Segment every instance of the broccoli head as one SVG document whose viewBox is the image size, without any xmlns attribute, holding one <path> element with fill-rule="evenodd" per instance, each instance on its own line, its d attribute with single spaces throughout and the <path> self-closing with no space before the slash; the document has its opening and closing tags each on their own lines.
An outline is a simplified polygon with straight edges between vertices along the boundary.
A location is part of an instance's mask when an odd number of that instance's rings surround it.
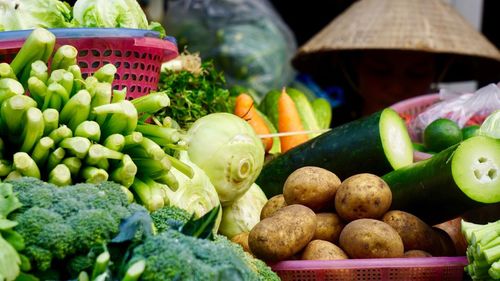
<svg viewBox="0 0 500 281">
<path fill-rule="evenodd" d="M 156 229 L 159 233 L 163 232 L 169 229 L 177 229 L 183 225 L 188 222 L 191 216 L 186 210 L 173 206 L 167 206 L 169 207 L 164 207 L 155 211 L 151 213 L 151 217 L 154 225 Z"/>
<path fill-rule="evenodd" d="M 101 246 L 109 241 L 118 233 L 121 220 L 130 216 L 137 210 L 147 211 L 136 204 L 129 204 L 127 196 L 123 191 L 121 186 L 115 183 L 107 182 L 95 185 L 85 183 L 70 186 L 60 187 L 32 178 L 25 177 L 15 180 L 9 181 L 23 206 L 10 216 L 19 224 L 14 228 L 25 240 L 26 247 L 20 253 L 25 255 L 30 261 L 33 266 L 33 270 L 44 271 L 50 268 L 55 258 L 60 265 L 62 260 L 70 260 L 79 256 L 87 256 L 91 248 L 97 245 Z"/>
</svg>

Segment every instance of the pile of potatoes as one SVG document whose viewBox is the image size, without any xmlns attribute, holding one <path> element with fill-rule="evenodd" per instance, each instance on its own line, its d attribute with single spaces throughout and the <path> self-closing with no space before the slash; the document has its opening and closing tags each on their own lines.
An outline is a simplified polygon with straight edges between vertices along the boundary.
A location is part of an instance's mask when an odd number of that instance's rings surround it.
<svg viewBox="0 0 500 281">
<path fill-rule="evenodd" d="M 261 212 L 261 221 L 253 227 L 249 233 L 242 233 L 236 236 L 232 240 L 242 245 L 244 249 L 261 259 L 270 262 L 286 260 L 330 260 L 354 258 L 385 258 L 408 257 L 449 256 L 456 255 L 455 248 L 452 240 L 444 230 L 430 226 L 415 216 L 406 212 L 395 210 L 390 210 L 392 195 L 390 188 L 379 176 L 366 173 L 354 175 L 342 181 L 333 173 L 325 169 L 309 166 L 298 169 L 288 176 L 283 188 L 283 194 L 271 197 Z"/>
</svg>

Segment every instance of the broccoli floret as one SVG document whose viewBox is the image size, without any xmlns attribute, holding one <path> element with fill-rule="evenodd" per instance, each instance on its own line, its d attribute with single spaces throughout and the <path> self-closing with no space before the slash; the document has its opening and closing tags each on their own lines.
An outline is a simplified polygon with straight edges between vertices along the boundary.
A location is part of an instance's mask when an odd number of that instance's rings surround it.
<svg viewBox="0 0 500 281">
<path fill-rule="evenodd" d="M 279 281 L 280 279 L 278 275 L 263 261 L 253 257 L 253 256 L 243 250 L 243 248 L 238 244 L 232 242 L 222 235 L 215 235 L 214 243 L 224 245 L 229 248 L 245 261 L 247 265 L 258 277 L 260 281 Z"/>
<path fill-rule="evenodd" d="M 142 259 L 146 261 L 146 267 L 144 272 L 141 276 L 141 280 L 146 280 L 150 281 L 159 280 L 232 280 L 236 281 L 241 280 L 247 281 L 272 280 L 279 280 L 278 277 L 270 272 L 271 279 L 263 279 L 265 275 L 261 275 L 256 263 L 254 264 L 251 256 L 246 256 L 242 249 L 239 249 L 228 240 L 219 242 L 196 238 L 184 235 L 174 230 L 168 230 L 155 236 L 148 237 L 144 242 L 133 250 L 132 257 L 127 266 L 129 266 Z"/>
<path fill-rule="evenodd" d="M 153 221 L 153 223 L 156 228 L 157 232 L 161 233 L 169 229 L 177 229 L 181 226 L 188 222 L 191 216 L 186 210 L 173 206 L 167 206 L 169 207 L 164 207 L 155 211 L 151 213 L 151 217 Z"/>
<path fill-rule="evenodd" d="M 23 207 L 12 214 L 12 218 L 19 223 L 14 229 L 25 239 L 26 248 L 19 253 L 26 255 L 34 266 L 34 270 L 44 271 L 50 268 L 54 258 L 58 261 L 75 258 L 79 256 L 87 256 L 90 249 L 94 246 L 109 242 L 119 231 L 120 220 L 127 218 L 135 211 L 147 211 L 138 205 L 132 205 L 128 203 L 127 198 L 120 185 L 110 182 L 97 185 L 89 184 L 79 184 L 71 186 L 60 187 L 32 178 L 22 178 L 10 182 Z"/>
</svg>

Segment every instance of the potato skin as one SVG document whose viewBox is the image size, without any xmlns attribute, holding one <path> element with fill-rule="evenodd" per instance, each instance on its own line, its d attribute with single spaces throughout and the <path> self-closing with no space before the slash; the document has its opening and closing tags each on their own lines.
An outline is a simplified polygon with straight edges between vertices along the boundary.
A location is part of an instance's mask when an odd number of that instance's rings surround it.
<svg viewBox="0 0 500 281">
<path fill-rule="evenodd" d="M 307 166 L 298 169 L 291 173 L 285 182 L 283 190 L 283 195 L 287 204 L 300 204 L 308 207 L 314 211 L 318 211 L 326 207 L 333 202 L 338 188 L 341 183 L 340 179 L 333 173 L 325 169 L 312 166 Z"/>
<path fill-rule="evenodd" d="M 403 242 L 405 251 L 414 250 L 422 250 L 430 253 L 434 247 L 433 231 L 431 227 L 417 217 L 407 212 L 396 210 L 389 211 L 383 216 L 382 221 L 388 224 L 397 231 Z"/>
<path fill-rule="evenodd" d="M 320 240 L 313 240 L 304 248 L 302 255 L 302 260 L 329 260 L 348 259 L 347 254 L 339 247 L 332 243 L 328 241 Z"/>
<path fill-rule="evenodd" d="M 402 257 L 404 252 L 403 242 L 397 232 L 389 225 L 381 221 L 373 219 L 358 219 L 347 224 L 342 231 L 339 240 L 340 247 L 347 253 L 350 258 L 391 258 Z"/>
<path fill-rule="evenodd" d="M 248 242 L 249 232 L 242 232 L 232 237 L 231 240 L 233 242 L 240 245 L 243 249 L 245 251 L 250 254 L 252 254 Z"/>
<path fill-rule="evenodd" d="M 345 225 L 337 214 L 333 213 L 317 213 L 316 216 L 317 220 L 317 224 L 315 233 L 313 239 L 323 240 L 328 241 L 335 244 L 338 243 L 339 236 L 342 230 Z"/>
<path fill-rule="evenodd" d="M 431 227 L 433 234 L 432 239 L 428 239 L 433 242 L 433 248 L 429 252 L 434 256 L 456 256 L 457 254 L 454 243 L 452 239 L 447 232 L 439 228 L 435 227 Z"/>
<path fill-rule="evenodd" d="M 419 250 L 410 250 L 405 252 L 403 257 L 409 258 L 422 257 L 431 257 L 433 256 L 429 253 L 425 251 Z"/>
<path fill-rule="evenodd" d="M 251 252 L 257 257 L 266 261 L 278 261 L 287 259 L 302 250 L 312 239 L 314 235 L 316 227 L 316 216 L 314 212 L 307 207 L 297 204 L 293 204 L 280 209 L 272 216 L 261 221 L 250 231 L 249 238 L 249 244 Z"/>
<path fill-rule="evenodd" d="M 261 211 L 260 218 L 260 220 L 262 220 L 273 215 L 275 212 L 283 207 L 287 206 L 283 195 L 279 194 L 274 196 L 269 199 L 263 207 Z"/>
<path fill-rule="evenodd" d="M 366 218 L 380 219 L 389 208 L 392 202 L 392 194 L 390 189 L 383 179 L 375 175 L 366 173 L 353 175 L 342 182 L 337 191 L 335 199 L 335 208 L 338 215 L 343 219 L 349 222 L 357 219 Z"/>
</svg>

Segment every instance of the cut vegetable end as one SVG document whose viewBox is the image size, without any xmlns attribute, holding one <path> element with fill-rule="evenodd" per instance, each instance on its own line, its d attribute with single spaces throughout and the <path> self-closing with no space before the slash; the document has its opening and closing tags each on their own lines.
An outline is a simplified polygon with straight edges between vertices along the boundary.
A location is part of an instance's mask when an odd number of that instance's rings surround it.
<svg viewBox="0 0 500 281">
<path fill-rule="evenodd" d="M 476 201 L 484 203 L 493 203 L 500 202 L 500 141 L 495 139 L 483 136 L 476 136 L 463 141 L 456 150 L 452 160 L 452 174 L 456 184 L 467 196 Z"/>
<path fill-rule="evenodd" d="M 397 112 L 389 108 L 382 111 L 379 123 L 379 128 L 382 145 L 388 161 L 393 168 L 396 169 L 406 166 L 413 163 L 413 150 L 412 143 L 405 124 Z"/>
</svg>

